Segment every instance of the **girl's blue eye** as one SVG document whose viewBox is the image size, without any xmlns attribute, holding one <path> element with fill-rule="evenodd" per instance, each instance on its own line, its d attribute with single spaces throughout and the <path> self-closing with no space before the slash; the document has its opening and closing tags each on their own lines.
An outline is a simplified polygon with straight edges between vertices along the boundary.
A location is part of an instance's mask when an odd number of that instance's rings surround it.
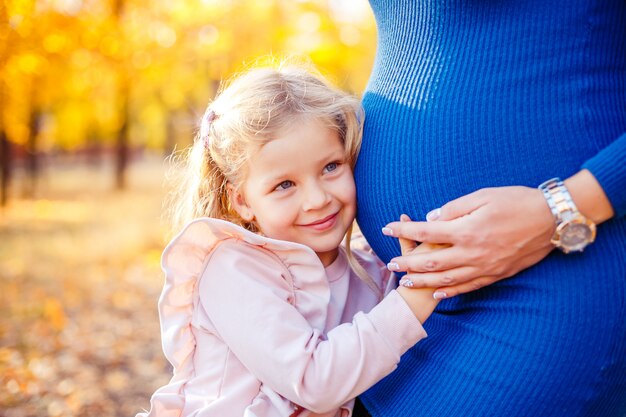
<svg viewBox="0 0 626 417">
<path fill-rule="evenodd" d="M 293 186 L 294 185 L 292 181 L 288 180 L 282 182 L 276 186 L 275 190 L 284 190 L 289 188 Z"/>
<path fill-rule="evenodd" d="M 325 172 L 331 172 L 337 169 L 338 168 L 338 164 L 337 162 L 333 162 L 326 165 L 324 169 Z"/>
</svg>

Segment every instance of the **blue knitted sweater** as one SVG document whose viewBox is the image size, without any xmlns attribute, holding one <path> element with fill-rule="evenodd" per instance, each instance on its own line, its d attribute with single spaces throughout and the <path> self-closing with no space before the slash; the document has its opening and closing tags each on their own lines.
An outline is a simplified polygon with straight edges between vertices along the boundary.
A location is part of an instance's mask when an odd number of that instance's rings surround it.
<svg viewBox="0 0 626 417">
<path fill-rule="evenodd" d="M 584 167 L 590 170 L 602 185 L 617 215 L 599 227 L 597 241 L 583 253 L 566 255 L 555 251 L 537 265 L 482 290 L 443 301 L 425 326 L 430 335 L 403 356 L 399 368 L 361 397 L 373 416 L 552 416 L 626 416 L 626 4 L 625 0 L 510 1 L 424 0 L 371 0 L 379 31 L 375 65 L 363 101 L 366 112 L 364 139 L 356 170 L 359 209 L 358 222 L 371 246 L 385 262 L 400 253 L 396 240 L 380 234 L 381 227 L 405 213 L 417 220 L 446 202 L 484 187 L 522 185 L 534 187 L 555 175 L 565 179 Z"/>
</svg>

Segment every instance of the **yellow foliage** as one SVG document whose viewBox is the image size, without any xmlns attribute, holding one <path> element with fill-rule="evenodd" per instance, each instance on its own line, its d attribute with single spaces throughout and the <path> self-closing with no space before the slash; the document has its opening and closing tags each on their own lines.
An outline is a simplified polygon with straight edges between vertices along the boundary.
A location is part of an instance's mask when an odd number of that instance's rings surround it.
<svg viewBox="0 0 626 417">
<path fill-rule="evenodd" d="M 0 25 L 0 40 L 7 48 L 0 48 L 0 75 L 9 87 L 0 104 L 0 115 L 10 140 L 24 144 L 29 133 L 29 120 L 34 112 L 45 115 L 46 140 L 51 147 L 74 149 L 82 147 L 90 140 L 109 141 L 126 121 L 137 136 L 130 141 L 134 144 L 158 148 L 164 146 L 169 116 L 201 111 L 214 92 L 214 86 L 244 64 L 264 55 L 300 54 L 309 57 L 351 91 L 359 92 L 363 89 L 373 58 L 376 27 L 365 0 L 307 1 L 257 0 L 195 0 L 180 2 L 153 2 L 142 0 L 103 1 L 7 0 L 4 4 L 8 25 Z M 130 107 L 126 113 L 121 101 L 127 101 Z M 175 137 L 176 141 L 187 142 L 189 137 Z M 121 4 L 118 14 L 113 8 L 115 4 Z"/>
<path fill-rule="evenodd" d="M 89 131 L 89 118 L 86 112 L 85 103 L 81 103 L 76 101 L 69 101 L 58 107 L 56 114 L 57 129 L 56 134 L 56 144 L 65 149 L 75 149 L 83 143 Z"/>
<path fill-rule="evenodd" d="M 64 35 L 57 33 L 53 33 L 44 37 L 43 42 L 43 47 L 46 52 L 51 53 L 58 53 L 62 51 L 66 47 L 68 43 L 68 39 Z"/>
</svg>

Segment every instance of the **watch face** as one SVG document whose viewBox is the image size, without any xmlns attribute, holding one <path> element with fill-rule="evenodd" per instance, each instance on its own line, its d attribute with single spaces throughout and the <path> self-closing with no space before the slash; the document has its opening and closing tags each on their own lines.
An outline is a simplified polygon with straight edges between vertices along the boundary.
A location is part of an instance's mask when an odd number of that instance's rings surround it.
<svg viewBox="0 0 626 417">
<path fill-rule="evenodd" d="M 593 233 L 591 229 L 587 224 L 581 223 L 570 223 L 562 230 L 560 238 L 561 245 L 569 251 L 577 251 L 581 250 L 589 243 L 593 240 Z"/>
</svg>

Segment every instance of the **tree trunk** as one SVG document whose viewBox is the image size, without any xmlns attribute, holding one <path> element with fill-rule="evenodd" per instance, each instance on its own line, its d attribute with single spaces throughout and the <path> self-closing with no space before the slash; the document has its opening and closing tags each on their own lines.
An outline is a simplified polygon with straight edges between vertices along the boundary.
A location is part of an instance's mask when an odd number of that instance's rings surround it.
<svg viewBox="0 0 626 417">
<path fill-rule="evenodd" d="M 9 26 L 6 2 L 2 1 L 0 4 L 0 206 L 3 207 L 7 205 L 12 169 L 12 163 L 11 146 L 4 127 L 4 109 L 6 100 L 5 87 L 5 63 L 7 62 L 9 53 Z"/>
<path fill-rule="evenodd" d="M 12 162 L 11 145 L 7 138 L 6 133 L 2 130 L 0 130 L 0 206 L 4 207 L 7 203 L 10 186 L 12 170 Z"/>
<path fill-rule="evenodd" d="M 129 91 L 130 87 L 128 75 L 120 59 L 117 63 L 118 67 L 118 99 L 121 122 L 117 137 L 116 156 L 115 183 L 118 190 L 124 190 L 127 184 L 126 177 L 129 158 Z M 119 33 L 121 39 L 122 37 L 121 18 L 124 10 L 125 0 L 114 0 L 114 13 L 118 21 Z"/>
<path fill-rule="evenodd" d="M 128 125 L 129 121 L 128 110 L 128 90 L 122 85 L 119 92 L 120 94 L 121 106 L 120 110 L 122 121 L 117 137 L 116 156 L 116 187 L 119 191 L 125 189 L 127 184 L 126 178 L 129 156 L 129 150 Z"/>
<path fill-rule="evenodd" d="M 37 110 L 32 110 L 30 115 L 29 128 L 29 133 L 27 147 L 27 159 L 26 163 L 27 175 L 27 179 L 26 196 L 31 198 L 35 197 L 37 189 L 40 169 L 39 158 L 39 139 L 39 134 L 41 127 L 41 113 Z"/>
</svg>

